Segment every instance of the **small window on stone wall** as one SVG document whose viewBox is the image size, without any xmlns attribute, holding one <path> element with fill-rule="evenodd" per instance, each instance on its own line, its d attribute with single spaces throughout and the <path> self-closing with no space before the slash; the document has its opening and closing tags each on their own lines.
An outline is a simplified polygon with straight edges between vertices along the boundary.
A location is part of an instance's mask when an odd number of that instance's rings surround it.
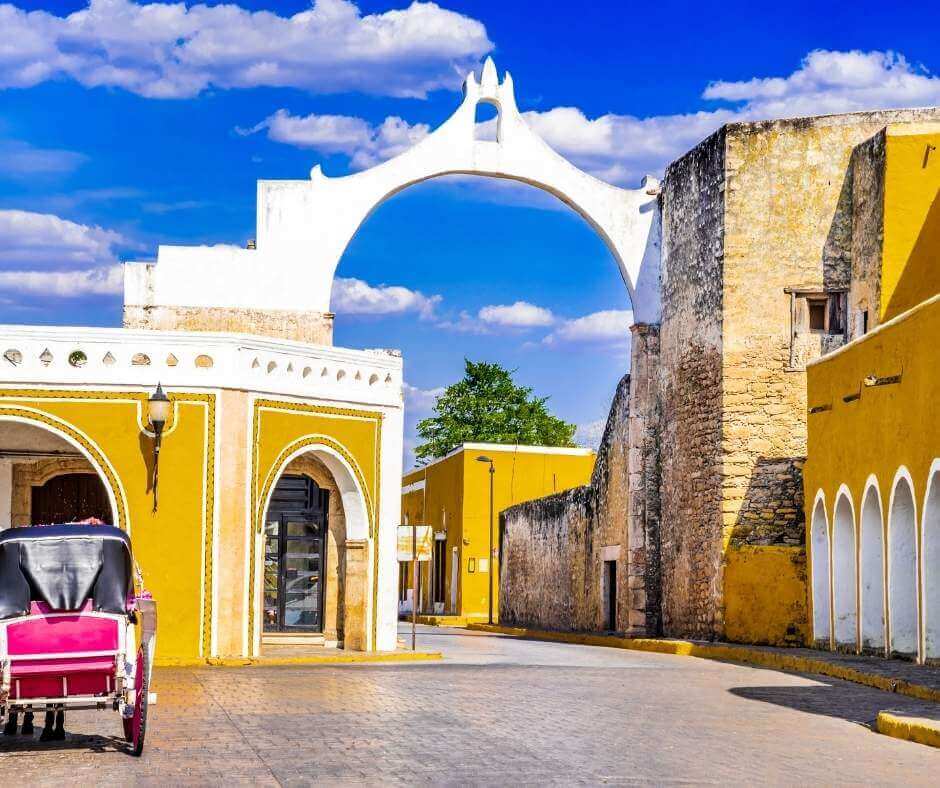
<svg viewBox="0 0 940 788">
<path fill-rule="evenodd" d="M 791 348 L 789 369 L 795 370 L 804 369 L 808 362 L 842 345 L 845 341 L 846 325 L 846 306 L 847 294 L 845 290 L 830 290 L 810 288 L 786 288 L 790 298 L 791 312 Z"/>
</svg>

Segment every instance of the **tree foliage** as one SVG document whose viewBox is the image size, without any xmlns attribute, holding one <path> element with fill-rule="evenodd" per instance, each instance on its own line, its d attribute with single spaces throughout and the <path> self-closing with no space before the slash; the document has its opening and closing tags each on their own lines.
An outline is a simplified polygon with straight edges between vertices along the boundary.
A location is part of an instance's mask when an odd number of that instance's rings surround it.
<svg viewBox="0 0 940 788">
<path fill-rule="evenodd" d="M 421 463 L 445 455 L 464 442 L 482 442 L 547 446 L 571 446 L 576 427 L 550 414 L 545 404 L 549 398 L 533 397 L 531 388 L 516 385 L 512 377 L 514 370 L 507 370 L 498 363 L 465 361 L 465 374 L 462 380 L 449 386 L 436 400 L 435 415 L 418 422 L 417 430 L 422 442 L 415 450 L 416 459 Z"/>
</svg>

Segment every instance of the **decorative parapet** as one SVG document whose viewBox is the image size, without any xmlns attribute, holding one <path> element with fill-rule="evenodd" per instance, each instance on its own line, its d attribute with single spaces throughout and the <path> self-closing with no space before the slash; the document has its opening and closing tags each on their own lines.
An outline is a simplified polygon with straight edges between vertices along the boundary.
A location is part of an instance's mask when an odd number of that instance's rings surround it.
<svg viewBox="0 0 940 788">
<path fill-rule="evenodd" d="M 402 360 L 397 351 L 375 350 L 351 350 L 233 334 L 190 332 L 141 331 L 91 328 L 0 326 L 0 385 L 102 386 L 119 385 L 153 386 L 159 381 L 168 387 L 225 388 L 361 404 L 401 407 L 402 400 Z"/>
</svg>

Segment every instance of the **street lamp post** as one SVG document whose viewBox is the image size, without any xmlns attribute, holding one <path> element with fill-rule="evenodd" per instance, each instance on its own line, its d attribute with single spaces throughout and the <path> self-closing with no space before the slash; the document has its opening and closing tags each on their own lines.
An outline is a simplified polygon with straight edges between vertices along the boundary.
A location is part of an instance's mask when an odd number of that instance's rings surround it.
<svg viewBox="0 0 940 788">
<path fill-rule="evenodd" d="M 158 470 L 163 431 L 170 412 L 171 402 L 164 392 L 159 382 L 157 388 L 150 396 L 147 402 L 147 411 L 148 421 L 154 433 L 152 486 L 153 502 L 153 512 L 157 512 L 158 498 Z"/>
<path fill-rule="evenodd" d="M 494 518 L 494 481 L 495 467 L 492 459 L 486 456 L 478 456 L 475 460 L 489 464 L 489 591 L 488 595 L 489 599 L 488 622 L 491 626 L 494 623 L 493 618 L 493 601 L 494 547 L 493 542 L 494 536 L 493 532 Z"/>
</svg>

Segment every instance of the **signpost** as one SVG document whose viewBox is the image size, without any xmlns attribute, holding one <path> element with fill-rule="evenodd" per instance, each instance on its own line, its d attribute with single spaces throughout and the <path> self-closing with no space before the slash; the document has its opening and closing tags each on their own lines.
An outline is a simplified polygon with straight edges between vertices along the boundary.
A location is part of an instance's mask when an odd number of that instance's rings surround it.
<svg viewBox="0 0 940 788">
<path fill-rule="evenodd" d="M 416 650 L 416 621 L 419 592 L 419 577 L 418 568 L 419 562 L 431 560 L 432 553 L 433 535 L 432 527 L 428 525 L 408 524 L 398 526 L 397 533 L 397 558 L 398 562 L 407 561 L 412 562 L 413 579 L 412 588 L 412 651 Z"/>
</svg>

